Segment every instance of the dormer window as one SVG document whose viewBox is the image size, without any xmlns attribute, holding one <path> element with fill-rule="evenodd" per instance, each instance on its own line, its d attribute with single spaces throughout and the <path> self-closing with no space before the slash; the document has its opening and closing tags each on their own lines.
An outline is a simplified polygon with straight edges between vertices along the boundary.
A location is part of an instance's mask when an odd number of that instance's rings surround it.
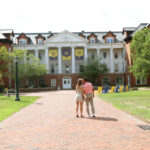
<svg viewBox="0 0 150 150">
<path fill-rule="evenodd" d="M 27 44 L 27 40 L 25 39 L 20 39 L 19 42 L 20 45 L 26 45 Z"/>
<path fill-rule="evenodd" d="M 95 38 L 91 38 L 90 41 L 90 43 L 95 43 Z"/>
<path fill-rule="evenodd" d="M 41 45 L 43 41 L 42 39 L 38 39 L 38 44 Z"/>
<path fill-rule="evenodd" d="M 114 38 L 113 37 L 110 37 L 106 38 L 106 43 L 114 43 Z"/>
<path fill-rule="evenodd" d="M 43 35 L 39 34 L 35 37 L 36 39 L 36 44 L 41 45 L 42 45 L 44 40 L 45 40 L 45 37 Z"/>
<path fill-rule="evenodd" d="M 10 35 L 10 40 L 14 41 L 13 40 L 13 36 L 11 35 Z"/>
<path fill-rule="evenodd" d="M 92 33 L 87 37 L 90 43 L 96 43 L 97 41 L 97 35 L 96 35 L 93 33 Z"/>
<path fill-rule="evenodd" d="M 116 41 L 116 36 L 113 32 L 109 31 L 108 33 L 103 36 L 103 38 L 105 41 L 105 43 L 115 43 Z"/>
</svg>

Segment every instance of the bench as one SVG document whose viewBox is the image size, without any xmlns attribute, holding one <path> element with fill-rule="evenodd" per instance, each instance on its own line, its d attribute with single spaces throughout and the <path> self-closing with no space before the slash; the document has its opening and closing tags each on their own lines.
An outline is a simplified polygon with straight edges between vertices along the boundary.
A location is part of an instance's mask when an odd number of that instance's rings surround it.
<svg viewBox="0 0 150 150">
<path fill-rule="evenodd" d="M 15 89 L 8 89 L 6 93 L 6 96 L 9 97 L 12 95 L 15 95 L 16 94 Z"/>
</svg>

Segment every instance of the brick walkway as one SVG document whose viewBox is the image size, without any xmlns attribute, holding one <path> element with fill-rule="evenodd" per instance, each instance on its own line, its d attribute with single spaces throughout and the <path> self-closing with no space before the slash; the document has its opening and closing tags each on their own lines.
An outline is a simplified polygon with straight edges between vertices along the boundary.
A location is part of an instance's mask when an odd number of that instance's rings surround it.
<svg viewBox="0 0 150 150">
<path fill-rule="evenodd" d="M 41 95 L 42 97 L 36 102 L 28 107 L 23 109 L 6 120 L 0 123 L 0 150 L 150 150 L 150 131 L 146 131 L 139 128 L 138 125 L 143 124 L 147 124 L 121 111 L 114 108 L 110 105 L 104 102 L 97 98 L 95 98 L 96 116 L 98 116 L 94 119 L 84 118 L 75 118 L 75 106 L 74 102 L 75 91 L 57 91 L 55 92 L 43 92 L 36 94 L 34 93 L 26 95 Z M 85 110 L 85 104 L 84 107 Z"/>
</svg>

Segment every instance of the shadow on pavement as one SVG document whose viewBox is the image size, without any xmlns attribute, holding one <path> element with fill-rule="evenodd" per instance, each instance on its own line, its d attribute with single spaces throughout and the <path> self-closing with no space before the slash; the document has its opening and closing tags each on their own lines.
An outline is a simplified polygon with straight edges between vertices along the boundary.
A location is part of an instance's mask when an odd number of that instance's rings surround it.
<svg viewBox="0 0 150 150">
<path fill-rule="evenodd" d="M 107 117 L 92 117 L 88 118 L 85 119 L 89 119 L 94 120 L 107 121 L 119 121 L 115 118 Z"/>
</svg>

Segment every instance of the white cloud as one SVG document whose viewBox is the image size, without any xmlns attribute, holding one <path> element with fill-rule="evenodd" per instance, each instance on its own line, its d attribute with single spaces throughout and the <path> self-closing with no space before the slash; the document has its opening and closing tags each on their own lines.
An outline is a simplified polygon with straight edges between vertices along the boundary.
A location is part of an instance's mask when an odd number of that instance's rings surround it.
<svg viewBox="0 0 150 150">
<path fill-rule="evenodd" d="M 141 1 L 129 0 L 124 1 L 118 0 L 88 0 L 33 0 L 6 0 L 1 2 L 0 16 L 1 20 L 0 28 L 12 28 L 16 32 L 45 32 L 50 31 L 57 32 L 62 31 L 66 29 L 72 31 L 79 31 L 83 30 L 88 31 L 104 31 L 113 30 L 117 31 L 122 29 L 125 26 L 136 26 L 143 22 L 150 22 L 149 11 L 149 4 L 150 4 L 149 0 L 143 0 Z"/>
</svg>

